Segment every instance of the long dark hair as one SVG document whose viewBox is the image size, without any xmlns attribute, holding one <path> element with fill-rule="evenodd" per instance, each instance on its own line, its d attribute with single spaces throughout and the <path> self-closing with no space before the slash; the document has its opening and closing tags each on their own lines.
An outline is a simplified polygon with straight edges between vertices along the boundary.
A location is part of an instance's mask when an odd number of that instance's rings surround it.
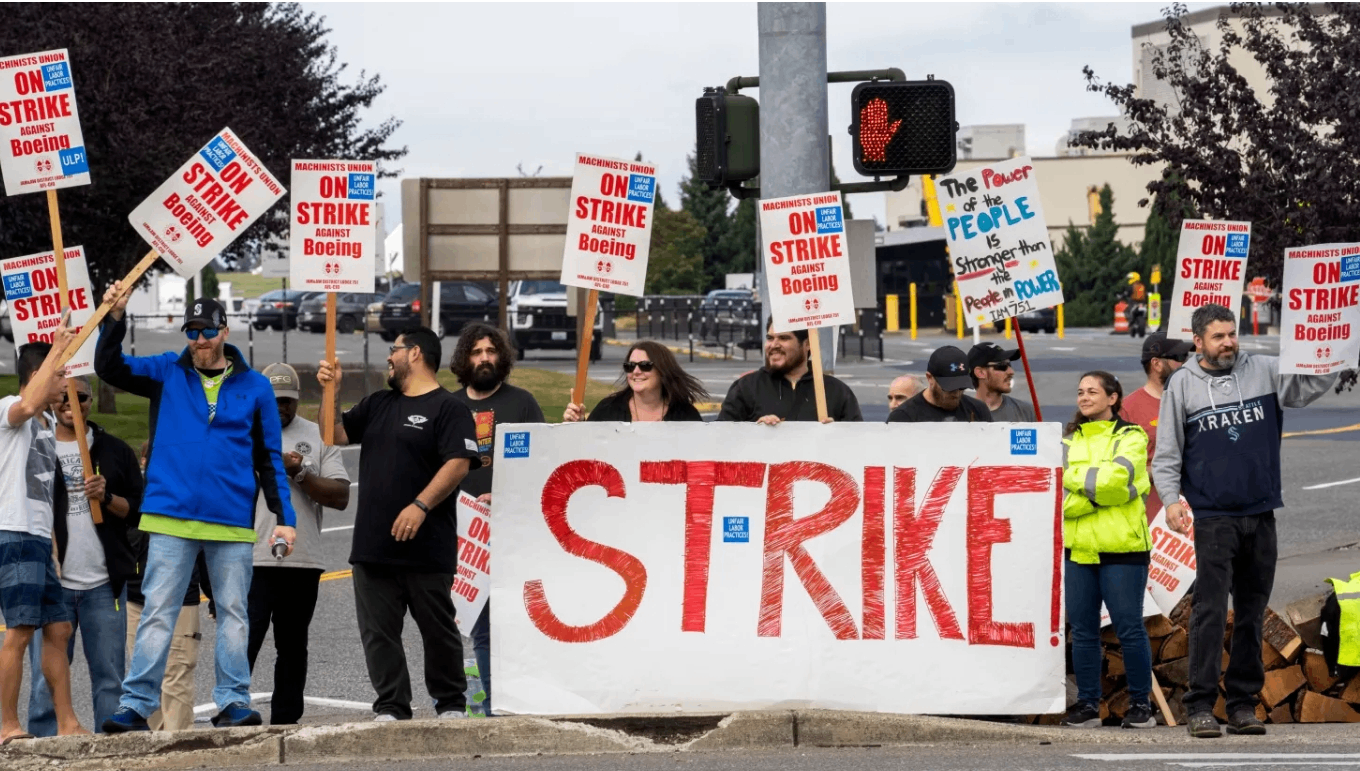
<svg viewBox="0 0 1360 771">
<path fill-rule="evenodd" d="M 1117 377 L 1110 373 L 1105 371 L 1096 370 L 1083 373 L 1078 380 L 1078 385 L 1086 378 L 1091 377 L 1098 379 L 1106 395 L 1116 395 L 1116 400 L 1111 407 L 1112 415 L 1115 419 L 1119 419 L 1124 397 L 1122 386 Z M 1091 421 L 1078 409 L 1073 418 L 1066 426 L 1064 431 L 1067 435 L 1076 432 L 1081 425 Z"/>
<path fill-rule="evenodd" d="M 646 353 L 653 365 L 661 383 L 662 397 L 667 405 L 680 403 L 691 404 L 707 400 L 709 395 L 702 382 L 685 371 L 680 365 L 672 352 L 666 347 L 654 341 L 644 340 L 634 343 L 629 349 L 623 361 L 628 361 L 634 351 L 641 350 Z M 627 374 L 623 373 L 617 382 L 618 390 L 610 396 L 632 399 L 632 392 L 627 382 Z"/>
<path fill-rule="evenodd" d="M 473 347 L 484 338 L 489 338 L 497 353 L 496 372 L 499 382 L 507 381 L 516 359 L 516 353 L 508 336 L 504 331 L 497 327 L 480 322 L 472 322 L 465 325 L 458 339 L 451 357 L 449 368 L 456 377 L 460 385 L 467 386 L 472 381 L 474 372 L 469 360 Z"/>
</svg>

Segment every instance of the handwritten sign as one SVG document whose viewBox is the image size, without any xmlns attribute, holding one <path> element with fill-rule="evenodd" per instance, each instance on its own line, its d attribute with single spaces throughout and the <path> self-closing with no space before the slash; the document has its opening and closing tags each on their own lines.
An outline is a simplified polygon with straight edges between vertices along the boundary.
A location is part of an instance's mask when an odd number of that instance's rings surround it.
<svg viewBox="0 0 1360 771">
<path fill-rule="evenodd" d="M 293 160 L 291 177 L 290 260 L 290 286 L 300 290 L 373 293 L 374 289 L 377 237 L 374 211 L 377 171 L 374 161 Z"/>
<path fill-rule="evenodd" d="M 763 259 L 768 283 L 773 329 L 779 332 L 855 323 L 855 316 L 841 194 L 837 191 L 759 201 Z"/>
<path fill-rule="evenodd" d="M 54 252 L 49 251 L 0 261 L 0 274 L 8 304 L 15 347 L 34 342 L 52 342 L 53 330 L 60 326 L 61 313 L 58 309 L 59 290 Z M 70 325 L 77 333 L 94 312 L 96 305 L 89 277 L 86 259 L 81 246 L 65 248 L 65 262 L 68 285 L 68 302 L 62 304 L 62 309 L 71 309 Z M 94 375 L 93 361 L 98 337 L 92 335 L 87 338 L 78 351 L 67 363 L 66 372 L 68 376 Z"/>
<path fill-rule="evenodd" d="M 656 183 L 656 168 L 650 164 L 578 153 L 571 191 L 571 204 L 561 278 L 564 285 L 639 296 L 644 295 Z"/>
<path fill-rule="evenodd" d="M 66 49 L 0 58 L 0 170 L 3 174 L 7 196 L 90 184 L 89 166 L 80 125 L 69 56 Z"/>
<path fill-rule="evenodd" d="M 1251 222 L 1185 220 L 1182 225 L 1177 252 L 1176 283 L 1168 317 L 1166 333 L 1171 338 L 1192 339 L 1191 317 L 1195 309 L 1207 304 L 1223 305 L 1235 314 L 1239 313 L 1246 279 L 1245 273 L 1250 243 Z"/>
<path fill-rule="evenodd" d="M 1286 250 L 1283 274 L 1284 284 L 1280 358 L 1281 374 L 1327 375 L 1352 366 L 1360 354 L 1360 276 L 1360 243 L 1319 245 Z"/>
</svg>

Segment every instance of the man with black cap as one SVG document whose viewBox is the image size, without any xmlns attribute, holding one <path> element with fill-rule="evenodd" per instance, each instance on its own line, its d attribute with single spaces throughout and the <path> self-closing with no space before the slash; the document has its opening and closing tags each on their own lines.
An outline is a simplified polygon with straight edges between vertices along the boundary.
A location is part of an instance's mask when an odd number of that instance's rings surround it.
<svg viewBox="0 0 1360 771">
<path fill-rule="evenodd" d="M 968 372 L 968 357 L 956 346 L 943 346 L 932 353 L 927 366 L 927 388 L 891 412 L 887 422 L 993 422 L 992 414 L 985 403 L 964 394 L 965 390 L 973 384 Z"/>
<path fill-rule="evenodd" d="M 972 347 L 968 354 L 967 366 L 978 399 L 986 404 L 990 410 L 994 422 L 1036 422 L 1034 407 L 1010 396 L 1015 373 L 1012 363 L 1020 357 L 1019 349 L 1008 351 L 991 342 L 982 342 Z"/>
<path fill-rule="evenodd" d="M 261 716 L 250 707 L 250 674 L 247 653 L 247 597 L 251 581 L 256 499 L 261 492 L 275 520 L 271 536 L 283 539 L 291 553 L 295 520 L 282 458 L 280 416 L 268 379 L 251 369 L 237 348 L 229 344 L 225 311 L 215 299 L 197 299 L 187 308 L 182 328 L 189 344 L 180 352 L 129 358 L 122 353 L 127 299 L 122 282 L 114 282 L 103 299 L 111 309 L 101 331 L 95 358 L 96 375 L 112 386 L 150 399 L 152 434 L 139 529 L 148 535 L 147 569 L 141 589 L 145 600 L 118 710 L 102 724 L 107 733 L 150 730 L 147 720 L 160 706 L 161 688 L 174 629 L 197 557 L 203 552 L 217 611 L 216 660 L 217 686 L 212 694 L 219 710 L 212 723 L 219 727 L 261 724 Z"/>
<path fill-rule="evenodd" d="M 1159 332 L 1146 337 L 1142 346 L 1141 363 L 1147 377 L 1145 385 L 1123 398 L 1121 406 L 1121 417 L 1142 427 L 1148 436 L 1148 468 L 1150 479 L 1152 461 L 1155 454 L 1157 423 L 1165 383 L 1172 373 L 1180 367 L 1195 350 L 1194 344 L 1188 341 L 1169 339 L 1165 333 Z M 1146 501 L 1146 512 L 1149 519 L 1155 518 L 1161 509 L 1162 503 L 1154 486 L 1150 491 Z"/>
</svg>

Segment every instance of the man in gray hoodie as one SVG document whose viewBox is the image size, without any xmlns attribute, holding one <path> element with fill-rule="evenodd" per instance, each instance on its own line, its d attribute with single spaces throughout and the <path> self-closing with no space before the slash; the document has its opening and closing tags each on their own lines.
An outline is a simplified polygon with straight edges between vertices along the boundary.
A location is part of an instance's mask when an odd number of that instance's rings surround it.
<svg viewBox="0 0 1360 771">
<path fill-rule="evenodd" d="M 1277 555 L 1275 510 L 1283 506 L 1280 456 L 1283 419 L 1282 407 L 1304 407 L 1331 388 L 1337 376 L 1280 375 L 1278 357 L 1248 354 L 1237 349 L 1236 317 L 1228 308 L 1210 303 L 1192 313 L 1192 330 L 1198 353 L 1168 379 L 1160 406 L 1156 451 L 1152 465 L 1153 484 L 1167 507 L 1168 525 L 1183 535 L 1193 530 L 1197 567 L 1190 635 L 1190 686 L 1184 698 L 1190 735 L 1203 739 L 1222 735 L 1212 711 L 1218 695 L 1228 598 L 1232 596 L 1235 616 L 1230 660 L 1224 683 L 1229 734 L 1265 734 L 1265 727 L 1255 716 L 1257 696 L 1265 681 L 1261 655 L 1264 615 L 1273 586 Z"/>
</svg>

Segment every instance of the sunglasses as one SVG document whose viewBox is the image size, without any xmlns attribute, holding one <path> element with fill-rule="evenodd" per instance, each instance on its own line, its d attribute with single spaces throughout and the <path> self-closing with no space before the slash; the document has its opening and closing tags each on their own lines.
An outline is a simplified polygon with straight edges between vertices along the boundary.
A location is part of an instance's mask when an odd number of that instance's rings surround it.
<svg viewBox="0 0 1360 771">
<path fill-rule="evenodd" d="M 986 365 L 988 369 L 999 372 L 1004 372 L 1012 369 L 1012 366 L 1010 362 L 1003 362 L 1001 363 L 994 363 Z"/>
<path fill-rule="evenodd" d="M 417 347 L 412 345 L 393 345 L 389 347 L 389 354 L 395 354 L 399 350 L 411 349 Z"/>
<path fill-rule="evenodd" d="M 1159 356 L 1158 358 L 1184 363 L 1188 358 L 1189 353 L 1182 353 L 1180 354 L 1165 356 Z"/>
<path fill-rule="evenodd" d="M 82 392 L 77 392 L 77 400 L 80 404 L 84 404 L 90 401 L 90 394 Z M 61 401 L 62 404 L 69 404 L 69 393 L 63 393 Z"/>
<path fill-rule="evenodd" d="M 201 335 L 203 339 L 210 340 L 215 339 L 220 333 L 220 329 L 216 328 L 204 328 L 202 329 L 192 328 L 185 330 L 186 337 L 191 341 L 197 341 Z"/>
<path fill-rule="evenodd" d="M 645 373 L 653 371 L 655 365 L 652 361 L 644 360 L 643 361 L 633 362 L 632 361 L 624 362 L 622 366 L 625 373 L 631 373 L 638 369 Z"/>
</svg>

